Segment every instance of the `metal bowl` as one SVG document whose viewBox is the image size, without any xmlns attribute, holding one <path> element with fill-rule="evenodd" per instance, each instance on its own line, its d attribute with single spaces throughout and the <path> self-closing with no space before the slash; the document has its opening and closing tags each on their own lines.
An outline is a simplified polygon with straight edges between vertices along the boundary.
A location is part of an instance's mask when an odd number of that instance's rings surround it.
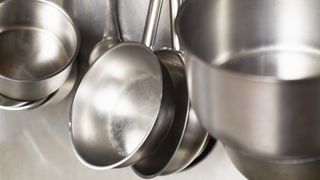
<svg viewBox="0 0 320 180">
<path fill-rule="evenodd" d="M 59 7 L 53 3 L 41 0 L 31 0 L 27 1 L 11 0 L 0 3 L 0 85 L 0 94 L 13 99 L 31 101 L 42 99 L 60 88 L 67 78 L 70 73 L 72 63 L 79 49 L 79 32 L 69 16 Z"/>
</svg>

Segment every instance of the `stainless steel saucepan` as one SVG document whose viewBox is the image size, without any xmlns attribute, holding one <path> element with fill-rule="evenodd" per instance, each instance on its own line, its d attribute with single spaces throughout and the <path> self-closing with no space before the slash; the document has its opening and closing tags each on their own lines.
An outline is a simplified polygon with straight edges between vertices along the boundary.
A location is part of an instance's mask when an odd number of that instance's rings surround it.
<svg viewBox="0 0 320 180">
<path fill-rule="evenodd" d="M 12 99 L 0 95 L 0 109 L 14 111 L 28 110 L 37 108 L 41 108 L 46 106 L 53 105 L 60 102 L 66 98 L 72 91 L 75 85 L 77 80 L 77 76 L 78 72 L 76 63 L 74 63 L 72 67 L 71 73 L 69 75 L 67 79 L 61 87 L 55 92 L 46 97 L 43 98 L 39 100 L 31 101 L 24 101 Z"/>
<path fill-rule="evenodd" d="M 192 103 L 202 123 L 212 135 L 221 140 L 227 148 L 236 164 L 249 179 L 313 179 L 319 179 L 320 171 L 311 170 L 320 168 L 317 162 L 320 155 L 320 60 L 320 23 L 320 1 L 314 0 L 303 1 L 297 0 L 243 0 L 239 1 L 225 0 L 189 0 L 185 4 L 179 14 L 176 25 L 185 51 L 187 55 L 187 70 L 189 90 Z"/>
<path fill-rule="evenodd" d="M 153 44 L 158 24 L 162 4 L 163 0 L 150 0 L 150 5 L 144 34 L 143 43 L 133 42 L 127 42 L 121 43 L 109 49 L 107 48 L 100 49 L 95 61 L 82 80 L 74 98 L 71 114 L 71 135 L 76 155 L 85 165 L 95 169 L 107 169 L 128 166 L 133 164 L 152 153 L 156 147 L 166 135 L 171 126 L 174 113 L 173 91 L 172 82 L 167 71 L 150 48 Z M 105 40 L 116 39 L 120 37 L 116 21 L 115 0 L 107 0 Z"/>
<path fill-rule="evenodd" d="M 133 169 L 138 176 L 145 178 L 152 178 L 161 175 L 169 175 L 181 171 L 194 161 L 206 146 L 209 137 L 207 132 L 202 127 L 196 115 L 191 106 L 188 96 L 187 83 L 183 58 L 182 53 L 180 50 L 180 43 L 174 28 L 174 23 L 180 4 L 179 0 L 170 0 L 171 31 L 172 45 L 172 49 L 167 48 L 159 51 L 156 54 L 169 72 L 169 73 L 174 85 L 175 109 L 175 114 L 172 127 L 164 141 L 158 146 L 156 151 L 152 155 L 140 161 L 133 165 Z"/>
<path fill-rule="evenodd" d="M 0 3 L 0 93 L 2 96 L 21 101 L 33 101 L 43 99 L 59 89 L 66 80 L 70 73 L 74 59 L 79 49 L 79 34 L 75 25 L 67 14 L 60 7 L 53 3 L 43 0 L 31 0 L 27 1 L 15 0 L 10 0 Z"/>
</svg>

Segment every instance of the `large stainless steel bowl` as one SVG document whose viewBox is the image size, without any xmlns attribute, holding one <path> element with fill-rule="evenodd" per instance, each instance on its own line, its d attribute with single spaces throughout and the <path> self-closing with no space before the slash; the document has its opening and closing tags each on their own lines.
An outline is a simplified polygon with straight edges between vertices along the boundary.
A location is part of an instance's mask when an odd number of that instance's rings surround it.
<svg viewBox="0 0 320 180">
<path fill-rule="evenodd" d="M 32 0 L 26 1 L 14 0 L 11 0 L 0 3 L 0 94 L 14 99 L 23 100 L 38 100 L 51 94 L 57 90 L 65 81 L 70 73 L 73 60 L 79 49 L 79 37 L 77 29 L 71 19 L 61 8 L 54 4 L 43 0 Z"/>
<path fill-rule="evenodd" d="M 182 43 L 187 55 L 187 70 L 191 100 L 195 110 L 203 124 L 211 134 L 219 139 L 228 147 L 239 152 L 243 152 L 259 159 L 291 159 L 316 157 L 320 155 L 320 52 L 320 23 L 320 1 L 314 0 L 303 1 L 297 0 L 210 0 L 188 0 L 181 10 L 176 24 Z M 268 173 L 256 177 L 268 179 Z M 288 171 L 276 172 L 283 175 Z M 270 173 L 269 168 L 263 170 Z M 251 173 L 259 173 L 259 171 L 251 171 Z M 268 167 L 277 168 L 277 165 Z M 302 171 L 294 171 L 298 174 Z M 252 166 L 253 169 L 259 166 Z M 308 179 L 308 175 L 303 178 Z"/>
</svg>

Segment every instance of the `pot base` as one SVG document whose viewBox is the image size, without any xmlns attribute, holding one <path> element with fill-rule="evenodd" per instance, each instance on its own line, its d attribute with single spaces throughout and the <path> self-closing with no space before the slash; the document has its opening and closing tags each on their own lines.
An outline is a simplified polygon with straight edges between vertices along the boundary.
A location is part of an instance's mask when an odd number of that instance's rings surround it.
<svg viewBox="0 0 320 180">
<path fill-rule="evenodd" d="M 305 158 L 283 159 L 282 160 L 276 159 L 267 159 L 263 157 L 254 157 L 247 154 L 243 152 L 240 152 L 232 148 L 225 146 L 225 148 L 230 158 L 233 163 L 242 174 L 249 179 L 256 180 L 282 180 L 286 179 L 295 180 L 320 180 L 320 157 L 310 158 Z"/>
</svg>

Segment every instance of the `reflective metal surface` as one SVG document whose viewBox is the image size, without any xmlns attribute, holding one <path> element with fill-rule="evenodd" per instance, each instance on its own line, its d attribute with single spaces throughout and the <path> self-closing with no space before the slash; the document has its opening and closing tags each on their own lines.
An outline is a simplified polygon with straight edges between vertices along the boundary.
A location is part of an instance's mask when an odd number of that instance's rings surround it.
<svg viewBox="0 0 320 180">
<path fill-rule="evenodd" d="M 230 149 L 250 155 L 245 158 L 237 158 L 237 165 L 241 167 L 247 163 L 244 159 L 253 158 L 254 163 L 250 167 L 242 169 L 248 177 L 255 177 L 259 179 L 294 179 L 320 179 L 320 171 L 310 173 L 302 173 L 310 170 L 308 165 L 299 167 L 292 165 L 298 161 L 303 165 L 302 159 L 318 159 L 320 152 L 320 120 L 320 94 L 320 38 L 319 34 L 320 26 L 315 22 L 319 20 L 320 14 L 318 10 L 320 6 L 319 1 L 313 0 L 308 1 L 290 0 L 279 1 L 275 0 L 246 0 L 240 1 L 224 0 L 191 0 L 187 1 L 178 18 L 177 27 L 185 50 L 188 51 L 186 60 L 191 101 L 202 123 L 212 135 L 219 139 Z M 281 168 L 276 164 L 259 169 L 263 166 L 256 165 L 260 160 L 262 164 L 266 161 L 279 161 L 286 162 L 286 168 L 280 172 L 275 169 Z M 320 169 L 317 163 L 312 163 L 313 169 Z"/>
<path fill-rule="evenodd" d="M 55 4 L 40 0 L 24 1 L 14 0 L 5 1 L 0 4 L 0 79 L 0 93 L 7 97 L 20 100 L 38 100 L 45 97 L 54 92 L 64 83 L 70 73 L 73 60 L 78 51 L 79 45 L 78 32 L 70 17 L 60 8 Z"/>
<path fill-rule="evenodd" d="M 68 96 L 72 91 L 75 87 L 77 83 L 78 75 L 78 67 L 77 63 L 75 63 L 72 65 L 72 69 L 67 79 L 59 89 L 54 93 L 53 93 L 51 97 L 44 101 L 44 103 L 40 106 L 44 107 L 43 106 L 53 105 L 58 103 L 61 101 L 62 101 L 68 97 Z"/>
<path fill-rule="evenodd" d="M 72 69 L 67 79 L 59 89 L 55 92 L 46 97 L 43 98 L 39 100 L 33 101 L 21 101 L 13 99 L 3 96 L 0 95 L 0 109 L 14 111 L 27 110 L 45 106 L 55 104 L 59 102 L 64 100 L 72 91 L 76 83 L 78 72 L 76 63 L 72 64 Z"/>
<path fill-rule="evenodd" d="M 33 101 L 21 101 L 13 99 L 0 95 L 0 109 L 14 111 L 18 111 L 23 110 L 32 109 L 44 104 L 44 102 L 46 102 L 54 96 L 55 92 L 54 93 L 50 95 L 39 100 Z"/>
<path fill-rule="evenodd" d="M 179 140 L 178 146 L 177 146 L 173 155 L 166 165 L 163 169 L 163 171 L 160 175 L 171 175 L 175 173 L 177 173 L 183 170 L 188 166 L 203 152 L 206 147 L 209 140 L 209 136 L 208 134 L 203 128 L 200 123 L 198 118 L 195 113 L 192 107 L 189 111 L 187 124 L 185 124 L 183 133 Z"/>
<path fill-rule="evenodd" d="M 316 157 L 304 158 L 305 157 L 298 158 L 300 157 L 289 159 L 275 159 L 259 157 L 253 156 L 244 152 L 241 152 L 228 147 L 225 147 L 232 161 L 239 170 L 249 179 L 276 179 L 283 180 L 287 179 L 294 180 L 318 180 L 320 175 L 319 173 L 320 165 L 320 157 Z"/>
<path fill-rule="evenodd" d="M 179 41 L 176 40 L 177 36 L 173 27 L 174 20 L 178 11 L 179 5 L 177 0 L 170 0 L 170 18 L 172 22 L 171 25 L 172 49 L 165 48 L 156 53 L 158 58 L 168 71 L 173 83 L 174 90 L 175 112 L 173 123 L 169 131 L 167 136 L 159 145 L 153 154 L 147 158 L 144 159 L 133 165 L 133 170 L 140 176 L 144 178 L 152 178 L 161 175 L 166 175 L 175 173 L 180 171 L 187 167 L 200 153 L 205 148 L 208 138 L 208 134 L 202 127 L 190 104 L 190 101 L 188 96 L 187 83 L 184 63 L 182 54 L 178 51 L 180 50 Z"/>
<path fill-rule="evenodd" d="M 91 65 L 102 55 L 108 50 L 122 41 L 119 28 L 118 15 L 118 5 L 117 1 L 113 0 L 107 0 L 106 2 L 105 17 L 105 21 L 104 36 L 102 41 L 97 44 L 91 53 L 89 59 L 89 65 Z"/>
<path fill-rule="evenodd" d="M 79 87 L 76 94 L 72 109 L 72 135 L 76 150 L 84 160 L 93 165 L 103 168 L 109 168 L 129 165 L 146 156 L 146 148 L 153 147 L 162 137 L 170 126 L 172 120 L 165 117 L 171 114 L 170 111 L 163 111 L 169 114 L 164 114 L 160 110 L 162 99 L 161 95 L 163 90 L 158 84 L 162 84 L 162 80 L 159 76 L 159 68 L 153 64 L 159 60 L 148 48 L 141 44 L 133 43 L 123 43 L 112 48 L 98 59 L 86 74 Z M 171 104 L 163 104 L 167 106 Z"/>
<path fill-rule="evenodd" d="M 150 48 L 153 39 L 155 34 L 149 32 L 156 32 L 157 28 L 162 4 L 163 0 L 151 0 L 148 14 L 146 22 L 145 35 L 143 39 L 144 44 L 133 42 L 120 43 L 102 54 L 90 68 L 82 80 L 77 90 L 73 103 L 71 113 L 71 134 L 76 154 L 83 163 L 95 169 L 108 169 L 118 167 L 122 167 L 131 165 L 151 154 L 159 143 L 167 133 L 171 125 L 174 114 L 173 89 L 171 80 L 166 69 L 160 63 L 157 57 Z M 105 32 L 109 33 L 107 26 Z"/>
<path fill-rule="evenodd" d="M 79 162 L 73 153 L 70 138 L 68 125 L 71 99 L 71 96 L 65 100 L 55 105 L 47 106 L 43 108 L 27 111 L 15 112 L 0 110 L 0 179 L 11 180 L 68 180 L 72 179 L 81 180 L 99 180 L 103 179 L 114 180 L 139 180 L 140 178 L 134 174 L 131 168 L 116 169 L 103 171 L 98 171 L 88 168 Z M 82 74 L 86 71 L 89 55 L 93 48 L 101 39 L 103 35 L 104 27 L 105 0 L 97 0 L 93 1 L 83 0 L 62 0 L 61 3 L 74 18 L 80 30 L 82 42 L 79 59 L 82 63 L 79 68 Z M 245 179 L 232 165 L 221 144 L 219 144 L 209 155 L 206 159 L 194 167 L 180 173 L 169 176 L 154 178 L 158 180 L 192 180 L 196 179 L 209 180 L 243 180 Z M 119 4 L 119 16 L 122 35 L 125 41 L 140 41 L 142 37 L 143 28 L 147 10 L 148 0 L 118 0 Z M 155 49 L 162 47 L 169 46 L 171 42 L 170 37 L 169 15 L 167 13 L 168 1 L 164 1 L 164 8 L 160 21 L 158 34 L 156 42 Z"/>
<path fill-rule="evenodd" d="M 142 43 L 144 44 L 152 50 L 155 43 L 156 35 L 158 30 L 159 20 L 161 13 L 163 2 L 163 0 L 150 0 L 149 5 L 150 3 L 149 7 L 145 25 L 144 33 L 143 34 Z"/>
</svg>

